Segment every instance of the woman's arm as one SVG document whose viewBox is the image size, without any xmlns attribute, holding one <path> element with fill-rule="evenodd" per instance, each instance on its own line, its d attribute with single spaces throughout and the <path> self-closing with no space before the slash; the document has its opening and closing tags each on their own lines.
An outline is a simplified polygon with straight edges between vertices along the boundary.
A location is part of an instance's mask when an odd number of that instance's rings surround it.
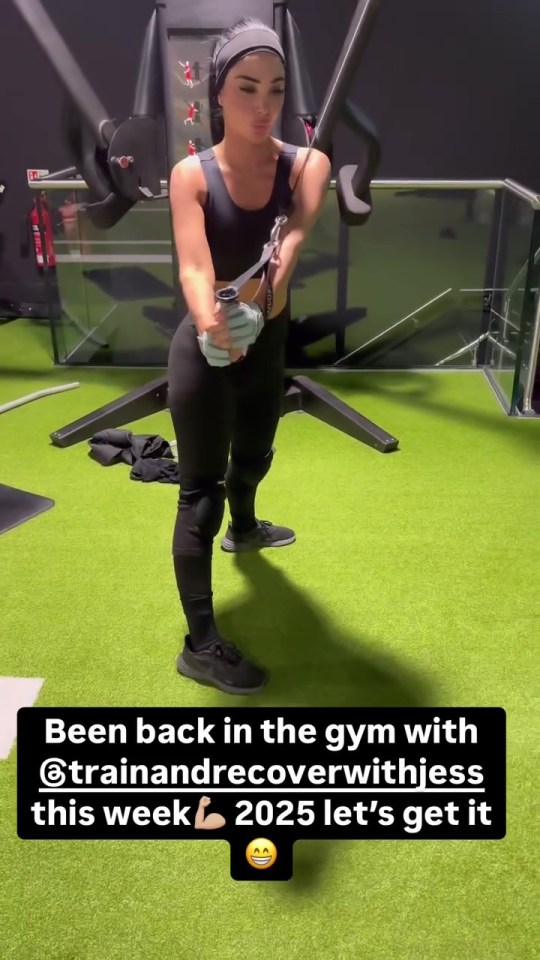
<svg viewBox="0 0 540 960">
<path fill-rule="evenodd" d="M 315 224 L 325 200 L 331 175 L 331 165 L 327 155 L 313 148 L 304 166 L 294 191 L 293 197 L 295 208 L 282 233 L 282 239 L 271 261 L 268 276 L 272 288 L 274 301 L 282 299 L 287 289 L 298 260 L 303 244 Z M 255 299 L 264 312 L 266 294 L 266 283 L 262 282 Z"/>
<path fill-rule="evenodd" d="M 169 191 L 174 238 L 179 264 L 179 279 L 187 306 L 200 335 L 205 331 L 211 333 L 213 342 L 224 349 L 230 349 L 232 345 L 229 333 L 217 307 L 214 292 L 215 274 L 205 230 L 204 215 L 200 200 L 200 190 L 198 177 L 199 165 L 197 158 L 185 158 L 172 169 Z"/>
</svg>

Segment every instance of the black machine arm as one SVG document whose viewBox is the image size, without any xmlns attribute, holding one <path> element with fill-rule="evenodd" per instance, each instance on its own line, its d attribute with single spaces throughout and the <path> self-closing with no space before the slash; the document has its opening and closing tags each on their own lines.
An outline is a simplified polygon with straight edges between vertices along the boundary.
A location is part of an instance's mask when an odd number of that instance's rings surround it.
<svg viewBox="0 0 540 960">
<path fill-rule="evenodd" d="M 107 117 L 105 109 L 76 62 L 47 12 L 38 0 L 12 0 L 37 42 L 41 47 L 64 87 L 76 103 L 79 112 L 89 129 L 98 148 L 105 149 L 109 141 L 111 122 Z"/>
<path fill-rule="evenodd" d="M 71 54 L 59 32 L 39 0 L 12 0 L 57 74 L 65 90 L 69 105 L 67 137 L 77 171 L 86 182 L 95 199 L 85 206 L 85 211 L 96 226 L 105 230 L 115 225 L 138 200 L 161 197 L 158 118 L 163 114 L 163 100 L 158 63 L 160 52 L 156 13 L 151 17 L 144 40 L 132 114 L 121 124 L 111 119 Z"/>
<path fill-rule="evenodd" d="M 299 30 L 288 9 L 284 12 L 281 27 L 288 67 L 287 99 L 284 114 L 284 138 L 296 143 L 302 141 L 324 152 L 332 159 L 332 140 L 337 123 L 341 119 L 353 132 L 359 140 L 357 164 L 344 166 L 339 170 L 336 181 L 338 204 L 343 221 L 352 226 L 364 224 L 370 217 L 372 210 L 370 186 L 380 162 L 381 152 L 377 133 L 372 122 L 346 95 L 364 50 L 368 43 L 382 0 L 359 0 L 355 14 L 352 20 L 320 111 L 317 108 Z"/>
<path fill-rule="evenodd" d="M 325 153 L 329 152 L 331 141 L 337 122 L 342 119 L 358 137 L 361 145 L 359 160 L 356 165 L 343 167 L 339 172 L 336 185 L 341 216 L 348 225 L 364 224 L 371 214 L 372 207 L 369 186 L 380 161 L 380 147 L 375 129 L 372 124 L 346 96 L 363 53 L 369 41 L 382 0 L 359 0 L 325 97 L 313 138 L 313 145 Z"/>
<path fill-rule="evenodd" d="M 342 119 L 359 138 L 360 152 L 357 165 L 346 165 L 339 170 L 336 184 L 338 202 L 341 216 L 345 223 L 352 226 L 365 223 L 371 214 L 372 208 L 370 186 L 380 162 L 381 154 L 379 141 L 373 124 L 357 106 L 346 99 Z"/>
<path fill-rule="evenodd" d="M 284 140 L 295 143 L 305 138 L 306 147 L 311 143 L 317 115 L 317 109 L 303 47 L 300 32 L 288 8 L 284 14 L 282 28 L 282 38 L 288 67 L 287 96 L 284 113 Z"/>
</svg>

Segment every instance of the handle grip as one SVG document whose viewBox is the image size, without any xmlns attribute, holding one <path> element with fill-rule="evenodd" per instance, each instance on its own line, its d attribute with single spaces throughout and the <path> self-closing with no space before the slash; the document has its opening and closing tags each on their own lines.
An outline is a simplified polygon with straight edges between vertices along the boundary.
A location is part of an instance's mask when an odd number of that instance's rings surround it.
<svg viewBox="0 0 540 960">
<path fill-rule="evenodd" d="M 239 302 L 239 291 L 237 287 L 230 284 L 229 286 L 222 288 L 216 292 L 216 299 L 225 306 L 229 304 Z"/>
</svg>

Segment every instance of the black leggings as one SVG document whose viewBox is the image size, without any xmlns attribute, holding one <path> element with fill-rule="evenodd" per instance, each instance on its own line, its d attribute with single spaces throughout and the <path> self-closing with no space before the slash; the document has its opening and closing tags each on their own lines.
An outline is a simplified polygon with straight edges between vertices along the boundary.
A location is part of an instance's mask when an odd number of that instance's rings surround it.
<svg viewBox="0 0 540 960">
<path fill-rule="evenodd" d="M 174 335 L 169 354 L 169 406 L 178 447 L 180 492 L 172 548 L 177 585 L 193 647 L 203 647 L 219 636 L 213 617 L 211 563 L 214 539 L 220 529 L 227 498 L 234 529 L 240 530 L 255 526 L 254 502 L 257 486 L 269 470 L 273 455 L 273 444 L 282 411 L 287 318 L 286 311 L 267 322 L 255 343 L 251 345 L 245 358 L 226 367 L 211 367 L 201 351 L 194 322 L 188 313 Z"/>
</svg>

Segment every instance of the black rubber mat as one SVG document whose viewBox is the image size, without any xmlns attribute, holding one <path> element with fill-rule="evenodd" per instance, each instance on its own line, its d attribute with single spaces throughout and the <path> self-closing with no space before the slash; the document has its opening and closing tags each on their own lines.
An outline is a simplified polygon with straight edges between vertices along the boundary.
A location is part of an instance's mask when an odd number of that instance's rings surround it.
<svg viewBox="0 0 540 960">
<path fill-rule="evenodd" d="M 54 506 L 53 500 L 18 489 L 0 484 L 0 534 L 20 525 Z"/>
<path fill-rule="evenodd" d="M 143 309 L 143 316 L 152 322 L 158 330 L 169 339 L 171 340 L 178 326 L 187 310 L 181 311 L 158 306 L 149 305 Z"/>
<path fill-rule="evenodd" d="M 155 299 L 175 296 L 174 288 L 164 283 L 149 272 L 139 267 L 132 267 L 126 266 L 94 269 L 87 269 L 83 271 L 85 278 L 92 282 L 113 299 L 119 301 L 125 301 Z"/>
</svg>

